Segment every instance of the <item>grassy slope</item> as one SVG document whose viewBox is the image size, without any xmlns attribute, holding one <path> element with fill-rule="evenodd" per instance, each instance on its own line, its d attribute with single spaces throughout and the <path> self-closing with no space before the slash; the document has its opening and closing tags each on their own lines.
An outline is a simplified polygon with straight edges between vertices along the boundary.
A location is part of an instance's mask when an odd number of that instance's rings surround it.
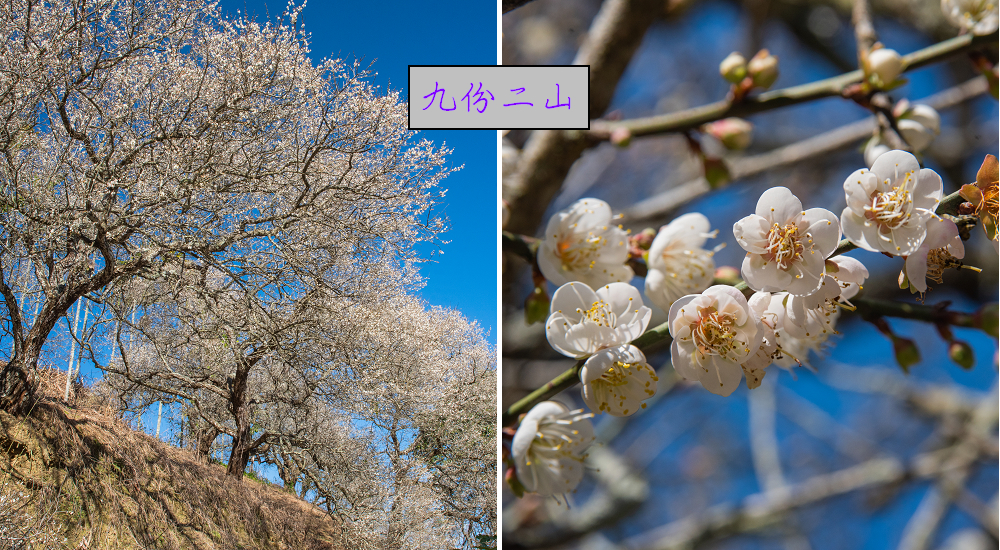
<svg viewBox="0 0 1000 550">
<path fill-rule="evenodd" d="M 340 534 L 335 522 L 307 503 L 269 484 L 228 478 L 222 465 L 201 463 L 193 454 L 131 429 L 121 421 L 78 403 L 77 409 L 64 406 L 49 397 L 38 404 L 29 418 L 15 418 L 0 411 L 0 488 L 22 490 L 33 497 L 34 506 L 57 510 L 54 517 L 68 548 L 107 549 L 159 548 L 170 549 L 337 549 L 350 546 L 339 542 Z"/>
</svg>

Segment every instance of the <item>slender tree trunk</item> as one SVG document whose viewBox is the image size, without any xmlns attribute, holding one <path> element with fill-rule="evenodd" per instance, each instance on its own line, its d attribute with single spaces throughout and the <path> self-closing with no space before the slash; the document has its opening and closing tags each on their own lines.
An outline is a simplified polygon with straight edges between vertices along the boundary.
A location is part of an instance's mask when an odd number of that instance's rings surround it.
<svg viewBox="0 0 1000 550">
<path fill-rule="evenodd" d="M 211 447 L 219 434 L 218 430 L 211 426 L 197 428 L 194 430 L 195 452 L 198 457 L 205 462 L 209 462 Z"/>
<path fill-rule="evenodd" d="M 246 399 L 248 374 L 249 368 L 237 368 L 232 385 L 229 407 L 235 421 L 236 428 L 226 474 L 235 477 L 242 477 L 249 462 L 252 442 L 252 427 L 250 421 L 250 411 Z"/>
<path fill-rule="evenodd" d="M 158 440 L 160 437 L 160 433 L 162 417 L 162 400 L 158 404 L 158 415 L 156 429 L 156 434 L 155 436 Z"/>
<path fill-rule="evenodd" d="M 78 300 L 76 310 L 74 323 L 71 328 L 70 340 L 71 346 L 71 353 L 67 367 L 67 376 L 64 397 L 64 401 L 68 403 L 69 399 L 69 393 L 73 374 L 76 349 L 76 339 L 79 328 L 80 318 L 80 312 L 82 305 L 82 300 Z"/>
</svg>

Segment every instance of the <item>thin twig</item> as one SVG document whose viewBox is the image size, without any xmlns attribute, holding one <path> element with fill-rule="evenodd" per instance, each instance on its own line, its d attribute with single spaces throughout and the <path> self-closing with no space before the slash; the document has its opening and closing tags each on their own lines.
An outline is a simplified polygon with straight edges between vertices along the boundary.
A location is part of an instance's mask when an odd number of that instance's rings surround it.
<svg viewBox="0 0 1000 550">
<path fill-rule="evenodd" d="M 871 9 L 868 0 L 854 0 L 852 12 L 852 22 L 854 26 L 858 55 L 860 65 L 862 55 L 866 52 L 870 51 L 873 45 L 877 40 L 877 36 L 872 22 Z"/>
<path fill-rule="evenodd" d="M 864 75 L 860 69 L 826 79 L 783 89 L 766 92 L 752 98 L 747 98 L 738 103 L 725 100 L 681 111 L 648 117 L 615 121 L 600 120 L 591 122 L 591 130 L 587 132 L 587 136 L 596 140 L 608 140 L 614 130 L 628 130 L 632 137 L 684 131 L 695 128 L 705 123 L 729 117 L 743 117 L 753 114 L 823 98 L 840 96 L 846 87 L 861 81 Z M 904 71 L 912 70 L 997 41 L 998 32 L 989 35 L 979 36 L 965 35 L 950 39 L 903 56 Z"/>
<path fill-rule="evenodd" d="M 871 136 L 877 125 L 875 118 L 871 117 L 850 123 L 827 132 L 760 154 L 733 160 L 728 166 L 733 182 L 774 169 L 795 164 L 814 157 L 849 147 L 861 140 Z M 624 222 L 631 225 L 645 220 L 661 218 L 688 202 L 709 192 L 711 188 L 703 176 L 696 178 L 641 201 L 622 211 Z M 925 104 L 939 111 L 952 107 L 989 91 L 985 77 L 980 76 L 953 87 L 914 102 Z"/>
</svg>

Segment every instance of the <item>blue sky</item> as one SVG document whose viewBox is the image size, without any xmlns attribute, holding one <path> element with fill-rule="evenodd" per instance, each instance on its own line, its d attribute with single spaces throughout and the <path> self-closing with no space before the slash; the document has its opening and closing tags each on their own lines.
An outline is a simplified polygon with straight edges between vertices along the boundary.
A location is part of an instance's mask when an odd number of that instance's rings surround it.
<svg viewBox="0 0 1000 550">
<path fill-rule="evenodd" d="M 360 61 L 378 75 L 373 80 L 378 86 L 406 92 L 408 65 L 496 64 L 496 4 L 492 2 L 475 2 L 444 0 L 430 4 L 415 2 L 320 2 L 315 0 L 303 9 L 298 19 L 311 34 L 313 61 L 326 57 Z M 442 182 L 448 192 L 441 210 L 451 221 L 451 230 L 443 236 L 449 243 L 439 247 L 443 252 L 420 268 L 428 283 L 421 296 L 431 304 L 456 308 L 490 332 L 492 341 L 496 341 L 496 165 L 497 159 L 496 132 L 487 130 L 420 131 L 421 136 L 454 149 L 449 165 L 465 167 Z M 285 0 L 256 1 L 224 0 L 220 4 L 221 11 L 234 15 L 238 10 L 257 15 L 261 22 L 268 13 L 272 20 L 285 10 Z"/>
</svg>

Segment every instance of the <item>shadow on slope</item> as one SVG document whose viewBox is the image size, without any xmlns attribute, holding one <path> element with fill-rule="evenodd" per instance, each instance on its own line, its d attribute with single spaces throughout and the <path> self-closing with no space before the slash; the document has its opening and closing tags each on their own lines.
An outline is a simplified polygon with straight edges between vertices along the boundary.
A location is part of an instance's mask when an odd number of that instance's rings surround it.
<svg viewBox="0 0 1000 550">
<path fill-rule="evenodd" d="M 316 508 L 274 485 L 227 477 L 223 466 L 201 462 L 191 453 L 129 428 L 119 419 L 98 410 L 83 388 L 76 388 L 75 409 L 59 402 L 58 380 L 64 373 L 42 371 L 41 399 L 29 417 L 19 418 L 0 412 L 0 494 L 25 494 L 26 518 L 46 518 L 67 548 L 106 549 L 157 548 L 170 549 L 298 549 L 333 550 L 346 547 L 336 523 Z"/>
</svg>

